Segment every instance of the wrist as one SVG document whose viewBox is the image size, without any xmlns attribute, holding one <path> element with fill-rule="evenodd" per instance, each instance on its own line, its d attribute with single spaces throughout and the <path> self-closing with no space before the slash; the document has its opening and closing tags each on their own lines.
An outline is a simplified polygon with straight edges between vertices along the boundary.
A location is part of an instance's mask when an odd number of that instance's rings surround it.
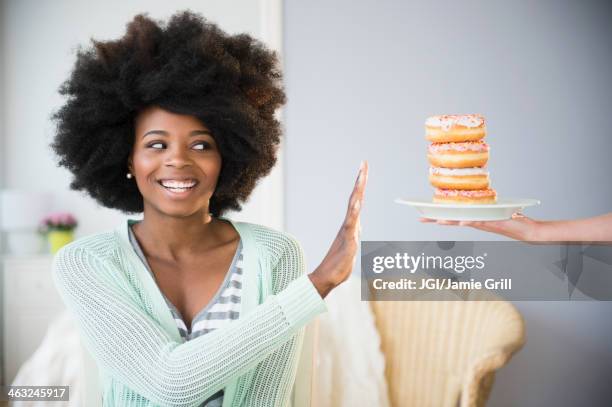
<svg viewBox="0 0 612 407">
<path fill-rule="evenodd" d="M 308 275 L 312 283 L 317 290 L 321 298 L 325 298 L 334 287 L 334 284 L 327 279 L 322 276 L 316 270 Z"/>
<path fill-rule="evenodd" d="M 563 236 L 559 232 L 559 226 L 556 222 L 552 221 L 534 221 L 536 222 L 533 227 L 530 238 L 531 241 L 545 242 L 558 241 L 563 239 Z"/>
</svg>

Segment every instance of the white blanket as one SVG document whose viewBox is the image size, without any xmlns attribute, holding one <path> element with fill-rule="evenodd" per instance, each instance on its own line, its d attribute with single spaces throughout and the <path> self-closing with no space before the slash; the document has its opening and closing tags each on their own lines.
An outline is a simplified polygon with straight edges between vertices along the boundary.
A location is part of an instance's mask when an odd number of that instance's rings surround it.
<svg viewBox="0 0 612 407">
<path fill-rule="evenodd" d="M 325 299 L 329 311 L 319 316 L 319 333 L 314 384 L 316 388 L 313 403 L 317 407 L 358 407 L 364 406 L 390 407 L 387 384 L 384 374 L 385 362 L 380 347 L 380 338 L 374 322 L 374 317 L 368 302 L 361 301 L 360 281 L 359 277 L 351 277 L 332 291 Z"/>
<path fill-rule="evenodd" d="M 47 407 L 51 404 L 58 407 L 82 407 L 80 389 L 80 380 L 82 365 L 82 360 L 79 353 L 81 348 L 80 337 L 72 315 L 66 310 L 51 323 L 40 345 L 32 355 L 20 368 L 12 384 L 14 386 L 48 386 L 52 385 L 63 386 L 69 386 L 69 401 L 24 401 L 12 402 L 10 406 L 29 407 Z"/>
</svg>

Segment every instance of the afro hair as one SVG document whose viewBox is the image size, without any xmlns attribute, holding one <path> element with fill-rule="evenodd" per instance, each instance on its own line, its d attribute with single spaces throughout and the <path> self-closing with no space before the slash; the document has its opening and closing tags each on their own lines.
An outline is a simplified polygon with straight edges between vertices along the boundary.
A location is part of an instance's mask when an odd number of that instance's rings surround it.
<svg viewBox="0 0 612 407">
<path fill-rule="evenodd" d="M 200 15 L 188 10 L 173 14 L 165 25 L 149 18 L 146 13 L 137 15 L 127 26 L 126 34 L 118 40 L 102 42 L 92 39 L 92 47 L 85 49 L 78 47 L 76 63 L 70 76 L 58 90 L 67 100 L 52 116 L 58 130 L 50 146 L 59 158 L 58 166 L 65 166 L 75 176 L 70 185 L 71 190 L 83 190 L 103 206 L 131 213 L 144 212 L 143 198 L 135 182 L 126 182 L 128 162 L 134 143 L 134 120 L 138 112 L 153 104 L 174 113 L 191 115 L 199 119 L 210 129 L 222 155 L 222 165 L 216 189 L 210 201 L 209 210 L 214 216 L 221 216 L 227 210 L 240 210 L 261 177 L 267 175 L 276 163 L 276 155 L 282 128 L 274 113 L 286 101 L 277 55 L 247 34 L 228 35 Z"/>
</svg>

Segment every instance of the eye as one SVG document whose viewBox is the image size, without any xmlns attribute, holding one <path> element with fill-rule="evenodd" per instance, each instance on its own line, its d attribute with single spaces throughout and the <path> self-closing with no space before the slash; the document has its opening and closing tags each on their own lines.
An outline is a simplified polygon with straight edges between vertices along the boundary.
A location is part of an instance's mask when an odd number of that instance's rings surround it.
<svg viewBox="0 0 612 407">
<path fill-rule="evenodd" d="M 210 143 L 203 141 L 195 144 L 194 143 L 194 147 L 197 146 L 202 146 L 202 148 L 197 148 L 195 149 L 204 151 L 202 150 L 210 149 L 211 147 Z M 154 142 L 148 145 L 149 148 L 158 149 L 162 149 L 154 146 L 161 145 L 165 145 L 165 143 L 161 142 Z"/>
<path fill-rule="evenodd" d="M 195 144 L 195 146 L 201 145 L 202 146 L 203 146 L 200 150 L 210 149 L 211 148 L 209 143 L 207 142 L 202 141 Z"/>
</svg>

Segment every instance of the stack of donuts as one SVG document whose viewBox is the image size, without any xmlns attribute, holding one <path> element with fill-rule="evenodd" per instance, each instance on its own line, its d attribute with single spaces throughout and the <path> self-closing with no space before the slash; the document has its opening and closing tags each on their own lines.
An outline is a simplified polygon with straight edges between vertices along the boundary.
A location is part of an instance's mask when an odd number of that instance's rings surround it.
<svg viewBox="0 0 612 407">
<path fill-rule="evenodd" d="M 428 159 L 431 166 L 429 172 L 429 181 L 436 189 L 434 193 L 433 202 L 440 203 L 466 204 L 491 204 L 496 202 L 496 191 L 490 188 L 489 174 L 486 166 L 489 156 L 489 145 L 483 140 L 486 135 L 486 124 L 483 116 L 474 114 L 466 115 L 441 115 L 429 117 L 425 122 L 427 140 L 431 142 L 428 148 Z"/>
</svg>

